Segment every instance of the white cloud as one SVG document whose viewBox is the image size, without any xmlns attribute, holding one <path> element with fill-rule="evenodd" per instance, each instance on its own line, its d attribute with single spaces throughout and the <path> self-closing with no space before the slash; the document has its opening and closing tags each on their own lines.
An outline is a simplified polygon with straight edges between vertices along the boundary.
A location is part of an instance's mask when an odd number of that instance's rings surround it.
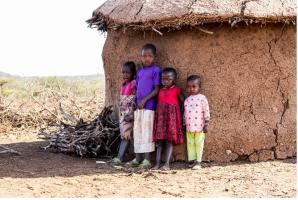
<svg viewBox="0 0 298 200">
<path fill-rule="evenodd" d="M 83 75 L 88 74 L 103 73 L 101 53 L 104 42 L 104 36 L 99 33 L 96 29 L 87 28 L 86 20 L 91 17 L 92 11 L 102 4 L 105 0 L 22 0 L 0 0 L 0 71 L 2 71 L 18 75 L 30 76 L 35 75 L 41 76 L 52 75 Z"/>
</svg>

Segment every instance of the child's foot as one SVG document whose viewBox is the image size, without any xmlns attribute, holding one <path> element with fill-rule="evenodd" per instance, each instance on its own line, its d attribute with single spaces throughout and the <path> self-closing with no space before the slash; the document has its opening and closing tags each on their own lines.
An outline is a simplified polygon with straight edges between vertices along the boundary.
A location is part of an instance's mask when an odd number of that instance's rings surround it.
<svg viewBox="0 0 298 200">
<path fill-rule="evenodd" d="M 188 166 L 189 168 L 193 168 L 197 163 L 196 161 L 191 161 L 189 165 Z"/>
<path fill-rule="evenodd" d="M 112 159 L 112 164 L 115 165 L 121 165 L 122 163 L 122 161 L 118 158 L 116 157 Z"/>
<path fill-rule="evenodd" d="M 142 163 L 140 165 L 141 168 L 150 168 L 151 166 L 151 164 L 149 160 L 145 159 L 144 159 Z"/>
<path fill-rule="evenodd" d="M 136 167 L 140 165 L 140 164 L 137 160 L 136 158 L 126 164 L 130 165 L 128 166 Z"/>
<path fill-rule="evenodd" d="M 170 168 L 169 164 L 164 164 L 161 168 L 161 169 L 166 171 L 169 170 L 170 170 Z"/>
<path fill-rule="evenodd" d="M 160 164 L 156 164 L 152 169 L 154 170 L 158 170 L 160 168 Z"/>
<path fill-rule="evenodd" d="M 194 170 L 198 170 L 202 168 L 200 162 L 198 162 L 191 168 Z"/>
</svg>

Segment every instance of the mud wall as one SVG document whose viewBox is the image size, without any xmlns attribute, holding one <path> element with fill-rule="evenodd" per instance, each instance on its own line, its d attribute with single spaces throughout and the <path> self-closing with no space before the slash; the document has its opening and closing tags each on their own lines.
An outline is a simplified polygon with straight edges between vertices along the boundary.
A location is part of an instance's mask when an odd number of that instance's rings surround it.
<svg viewBox="0 0 298 200">
<path fill-rule="evenodd" d="M 106 77 L 106 104 L 117 104 L 121 79 L 121 64 L 128 60 L 133 60 L 140 65 L 140 48 L 147 42 L 154 43 L 158 50 L 157 62 L 161 67 L 174 66 L 179 74 L 178 85 L 184 89 L 187 76 L 191 74 L 200 74 L 203 78 L 203 92 L 209 100 L 211 116 L 210 130 L 206 137 L 203 159 L 207 161 L 225 162 L 248 159 L 252 161 L 262 161 L 272 159 L 283 159 L 296 156 L 296 27 L 279 24 L 262 27 L 258 25 L 252 26 L 240 26 L 232 29 L 230 26 L 213 24 L 204 28 L 214 32 L 213 36 L 195 29 L 165 32 L 162 36 L 154 32 L 109 31 L 102 56 L 103 58 Z M 184 144 L 174 147 L 174 160 L 186 159 L 186 146 Z"/>
</svg>

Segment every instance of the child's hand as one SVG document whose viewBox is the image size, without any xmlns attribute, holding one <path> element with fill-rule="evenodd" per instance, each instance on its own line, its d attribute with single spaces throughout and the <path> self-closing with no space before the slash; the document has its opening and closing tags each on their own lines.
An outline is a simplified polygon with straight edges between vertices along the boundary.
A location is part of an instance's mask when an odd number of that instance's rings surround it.
<svg viewBox="0 0 298 200">
<path fill-rule="evenodd" d="M 132 122 L 133 120 L 133 116 L 129 115 L 125 115 L 124 117 L 124 121 L 127 122 Z"/>
<path fill-rule="evenodd" d="M 208 133 L 208 125 L 205 125 L 203 128 L 203 132 L 206 133 Z"/>
<path fill-rule="evenodd" d="M 146 103 L 146 100 L 144 98 L 138 105 L 138 109 L 143 109 Z"/>
<path fill-rule="evenodd" d="M 182 125 L 182 129 L 185 134 L 186 130 L 186 125 L 184 125 L 186 124 Z"/>
<path fill-rule="evenodd" d="M 131 131 L 126 131 L 123 137 L 125 138 L 123 139 L 130 140 L 131 138 Z"/>
</svg>

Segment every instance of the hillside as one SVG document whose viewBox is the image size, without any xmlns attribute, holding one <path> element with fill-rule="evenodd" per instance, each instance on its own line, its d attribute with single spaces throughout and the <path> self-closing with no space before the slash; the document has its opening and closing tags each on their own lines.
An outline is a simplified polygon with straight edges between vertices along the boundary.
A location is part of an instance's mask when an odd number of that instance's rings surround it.
<svg viewBox="0 0 298 200">
<path fill-rule="evenodd" d="M 0 71 L 0 77 L 12 77 L 14 76 L 10 74 L 2 71 Z"/>
<path fill-rule="evenodd" d="M 84 75 L 66 76 L 28 76 L 24 77 L 10 74 L 2 71 L 0 71 L 0 77 L 8 77 L 12 78 L 12 77 L 24 79 L 41 78 L 47 78 L 51 77 L 52 78 L 54 77 L 63 79 L 74 80 L 100 80 L 104 79 L 104 74 L 100 74 Z"/>
</svg>

